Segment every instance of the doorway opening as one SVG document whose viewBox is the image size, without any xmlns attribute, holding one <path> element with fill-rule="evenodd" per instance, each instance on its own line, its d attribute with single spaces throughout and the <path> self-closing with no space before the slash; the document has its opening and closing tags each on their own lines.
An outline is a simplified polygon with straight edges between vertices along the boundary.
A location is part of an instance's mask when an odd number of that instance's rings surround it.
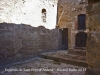
<svg viewBox="0 0 100 75">
<path fill-rule="evenodd" d="M 68 49 L 68 28 L 64 28 L 62 31 L 62 43 L 63 49 Z"/>
<path fill-rule="evenodd" d="M 87 34 L 83 32 L 80 32 L 76 34 L 75 45 L 76 48 L 79 48 L 86 47 L 87 35 Z"/>
</svg>

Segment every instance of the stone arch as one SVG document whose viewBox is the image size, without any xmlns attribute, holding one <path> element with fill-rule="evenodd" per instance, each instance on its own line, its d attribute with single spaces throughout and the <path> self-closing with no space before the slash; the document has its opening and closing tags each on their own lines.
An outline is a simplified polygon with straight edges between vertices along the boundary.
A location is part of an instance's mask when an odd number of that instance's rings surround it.
<svg viewBox="0 0 100 75">
<path fill-rule="evenodd" d="M 46 9 L 43 8 L 41 12 L 42 14 L 42 18 L 43 22 L 46 22 Z"/>
<path fill-rule="evenodd" d="M 85 14 L 81 14 L 79 15 L 78 16 L 78 30 L 81 30 L 86 29 L 86 15 Z"/>
<path fill-rule="evenodd" d="M 87 35 L 87 34 L 83 32 L 80 32 L 76 34 L 75 39 L 75 47 L 86 47 Z"/>
</svg>

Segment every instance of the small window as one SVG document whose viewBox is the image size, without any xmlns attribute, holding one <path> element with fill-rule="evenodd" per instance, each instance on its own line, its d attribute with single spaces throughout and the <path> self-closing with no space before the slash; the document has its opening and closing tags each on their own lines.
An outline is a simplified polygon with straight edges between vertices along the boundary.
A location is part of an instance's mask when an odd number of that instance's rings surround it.
<svg viewBox="0 0 100 75">
<path fill-rule="evenodd" d="M 43 22 L 46 22 L 46 9 L 42 9 L 42 18 Z"/>
<path fill-rule="evenodd" d="M 53 7 L 55 6 L 53 5 L 52 5 Z"/>
<path fill-rule="evenodd" d="M 79 15 L 78 16 L 78 30 L 81 30 L 86 29 L 86 15 L 85 14 L 81 14 Z"/>
</svg>

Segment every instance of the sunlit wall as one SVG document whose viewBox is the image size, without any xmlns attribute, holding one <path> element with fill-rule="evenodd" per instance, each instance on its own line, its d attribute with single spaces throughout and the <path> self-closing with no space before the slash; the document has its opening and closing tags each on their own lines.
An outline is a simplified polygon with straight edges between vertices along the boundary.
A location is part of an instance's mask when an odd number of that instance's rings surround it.
<svg viewBox="0 0 100 75">
<path fill-rule="evenodd" d="M 54 29 L 56 25 L 57 8 L 57 0 L 2 0 L 4 1 L 0 0 L 0 23 L 4 22 L 9 23 L 14 23 L 19 24 L 23 23 L 24 24 L 28 24 L 35 27 L 42 26 L 44 26 L 49 29 Z M 45 8 L 46 12 L 45 18 L 46 22 L 43 21 L 43 16 L 44 18 L 42 11 L 43 8 L 44 10 Z"/>
</svg>

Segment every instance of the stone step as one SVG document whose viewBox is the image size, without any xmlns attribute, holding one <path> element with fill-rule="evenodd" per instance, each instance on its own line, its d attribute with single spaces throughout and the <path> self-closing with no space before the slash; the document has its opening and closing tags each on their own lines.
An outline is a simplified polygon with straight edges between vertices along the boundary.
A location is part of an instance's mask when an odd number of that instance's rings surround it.
<svg viewBox="0 0 100 75">
<path fill-rule="evenodd" d="M 76 49 L 72 50 L 69 50 L 68 53 L 69 54 L 77 55 L 86 56 L 86 50 L 83 50 Z"/>
<path fill-rule="evenodd" d="M 62 55 L 62 57 L 72 59 L 77 60 L 86 61 L 86 56 L 75 55 L 71 54 L 66 54 L 68 55 Z"/>
<path fill-rule="evenodd" d="M 86 50 L 86 47 L 75 47 L 74 49 Z"/>
<path fill-rule="evenodd" d="M 69 48 L 65 45 L 61 45 L 61 49 L 67 49 Z"/>
<path fill-rule="evenodd" d="M 55 61 L 62 62 L 68 64 L 75 65 L 76 66 L 87 67 L 88 66 L 86 62 L 86 57 L 84 56 L 73 55 L 69 54 L 65 55 L 56 55 L 48 54 L 50 55 L 46 54 L 44 54 L 40 55 L 40 56 L 46 59 L 50 59 Z"/>
</svg>

